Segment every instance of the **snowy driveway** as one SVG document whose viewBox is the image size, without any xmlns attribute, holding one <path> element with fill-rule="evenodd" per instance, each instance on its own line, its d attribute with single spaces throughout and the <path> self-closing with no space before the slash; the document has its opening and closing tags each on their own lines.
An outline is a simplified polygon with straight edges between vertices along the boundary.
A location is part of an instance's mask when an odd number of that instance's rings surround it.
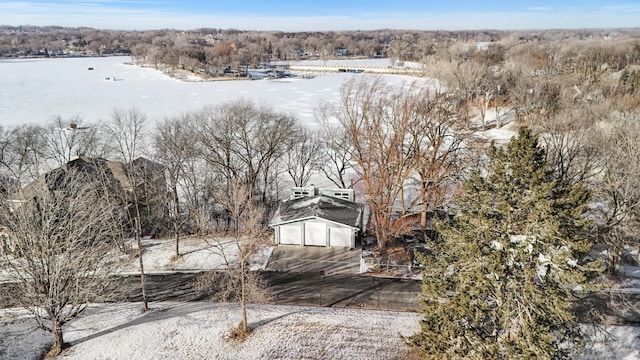
<svg viewBox="0 0 640 360">
<path fill-rule="evenodd" d="M 361 251 L 358 249 L 353 249 L 334 247 L 319 247 L 292 245 L 279 245 L 274 248 L 266 268 L 269 271 L 284 271 L 298 273 L 322 273 L 327 275 L 348 274 L 358 274 L 360 270 L 360 257 Z"/>
</svg>

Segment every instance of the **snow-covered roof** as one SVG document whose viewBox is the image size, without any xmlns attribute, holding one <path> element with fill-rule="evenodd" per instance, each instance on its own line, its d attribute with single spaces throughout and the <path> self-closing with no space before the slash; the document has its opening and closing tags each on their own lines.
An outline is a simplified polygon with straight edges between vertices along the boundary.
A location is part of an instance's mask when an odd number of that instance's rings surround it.
<svg viewBox="0 0 640 360">
<path fill-rule="evenodd" d="M 321 194 L 311 197 L 307 197 L 291 200 L 281 202 L 278 209 L 268 226 L 273 226 L 313 217 L 321 218 L 327 220 L 358 228 L 360 227 L 363 208 L 361 204 Z"/>
</svg>

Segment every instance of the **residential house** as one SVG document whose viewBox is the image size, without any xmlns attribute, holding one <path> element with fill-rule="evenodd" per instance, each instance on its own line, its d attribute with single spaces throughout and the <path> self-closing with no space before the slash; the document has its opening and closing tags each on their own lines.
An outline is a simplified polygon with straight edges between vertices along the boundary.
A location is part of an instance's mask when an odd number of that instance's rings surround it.
<svg viewBox="0 0 640 360">
<path fill-rule="evenodd" d="M 342 56 L 346 56 L 350 55 L 350 54 L 347 48 L 339 48 L 335 50 L 335 56 L 342 57 Z"/>
<path fill-rule="evenodd" d="M 144 234 L 151 235 L 164 232 L 168 215 L 167 196 L 168 192 L 165 174 L 165 166 L 161 164 L 140 156 L 131 162 L 131 168 L 135 182 L 139 207 L 142 213 L 145 217 L 142 230 Z"/>
<path fill-rule="evenodd" d="M 161 231 L 167 217 L 166 196 L 167 192 L 164 171 L 164 167 L 160 164 L 141 157 L 134 160 L 129 164 L 98 158 L 92 158 L 81 156 L 41 176 L 31 183 L 24 187 L 20 193 L 14 196 L 14 200 L 27 199 L 38 195 L 44 189 L 48 191 L 58 191 L 64 182 L 70 179 L 77 180 L 76 174 L 83 175 L 79 179 L 100 188 L 111 195 L 110 199 L 116 207 L 121 207 L 124 216 L 131 218 L 136 210 L 134 206 L 136 200 L 142 219 L 141 223 L 143 235 L 152 235 Z M 74 177 L 68 178 L 73 170 Z"/>
<path fill-rule="evenodd" d="M 321 190 L 314 187 L 292 189 L 290 199 L 281 202 L 269 225 L 275 231 L 275 243 L 308 246 L 331 246 L 356 248 L 356 240 L 363 228 L 363 205 L 354 201 L 353 190 L 349 189 L 327 190 Z"/>
</svg>

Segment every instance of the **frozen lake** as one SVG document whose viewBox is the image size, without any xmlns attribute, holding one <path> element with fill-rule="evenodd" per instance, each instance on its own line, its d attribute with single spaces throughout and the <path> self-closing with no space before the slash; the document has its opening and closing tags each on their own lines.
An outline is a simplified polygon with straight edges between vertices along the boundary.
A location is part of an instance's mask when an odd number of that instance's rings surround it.
<svg viewBox="0 0 640 360">
<path fill-rule="evenodd" d="M 276 110 L 294 114 L 300 122 L 313 126 L 316 122 L 314 112 L 322 101 L 338 101 L 341 83 L 353 76 L 368 76 L 367 74 L 325 73 L 311 79 L 294 78 L 277 80 L 188 82 L 173 79 L 156 70 L 124 64 L 132 60 L 128 57 L 105 57 L 101 58 L 30 59 L 0 60 L 0 125 L 7 126 L 31 123 L 45 124 L 57 116 L 67 119 L 79 117 L 86 123 L 94 123 L 107 120 L 114 109 L 129 109 L 134 107 L 147 115 L 152 122 L 171 116 L 198 109 L 210 104 L 218 104 L 240 99 L 248 99 L 271 106 Z M 410 81 L 415 78 L 389 75 L 384 77 L 393 82 Z M 388 60 L 382 58 L 379 65 L 388 66 Z M 108 77 L 118 79 L 114 81 L 104 80 Z"/>
</svg>

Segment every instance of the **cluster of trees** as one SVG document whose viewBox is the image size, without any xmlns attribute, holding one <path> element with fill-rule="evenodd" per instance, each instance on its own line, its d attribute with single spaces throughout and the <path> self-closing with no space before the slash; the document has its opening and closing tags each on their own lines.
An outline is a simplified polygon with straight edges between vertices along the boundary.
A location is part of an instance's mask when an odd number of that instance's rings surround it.
<svg viewBox="0 0 640 360">
<path fill-rule="evenodd" d="M 0 26 L 0 56 L 43 56 L 45 48 L 50 56 L 71 51 L 97 55 L 134 51 L 137 55 L 154 57 L 159 63 L 173 64 L 178 57 L 185 57 L 210 63 L 217 60 L 221 66 L 230 66 L 235 60 L 243 64 L 267 62 L 271 59 L 290 60 L 312 57 L 334 57 L 337 49 L 343 49 L 351 56 L 384 56 L 388 53 L 396 54 L 405 60 L 419 59 L 422 53 L 434 52 L 433 45 L 438 42 L 459 41 L 495 41 L 511 33 L 502 31 L 405 31 L 395 30 L 319 32 L 241 31 L 243 30 L 207 28 L 188 30 L 163 29 L 143 31 L 119 31 L 88 28 L 66 28 L 55 26 L 44 27 L 26 26 Z M 581 36 L 593 35 L 586 31 Z"/>
<path fill-rule="evenodd" d="M 488 58 L 463 49 L 451 52 L 450 58 L 427 57 L 427 73 L 445 82 L 458 101 L 458 107 L 471 126 L 489 127 L 485 115 L 493 106 L 498 114 L 495 126 L 503 125 L 499 107 L 510 111 L 513 120 L 534 132 L 523 132 L 503 150 L 492 148 L 460 185 L 461 192 L 450 202 L 457 214 L 452 223 L 444 222 L 435 227 L 442 237 L 428 249 L 434 255 L 421 258 L 425 266 L 423 286 L 424 319 L 421 332 L 408 341 L 422 349 L 426 358 L 561 358 L 574 356 L 583 344 L 582 331 L 572 314 L 572 304 L 597 286 L 591 281 L 604 270 L 617 275 L 627 247 L 638 247 L 638 216 L 636 155 L 639 99 L 635 86 L 639 47 L 636 39 L 623 42 L 541 42 L 520 44 L 506 49 L 501 58 Z M 589 250 L 595 244 L 607 250 L 603 263 L 593 261 Z"/>
<path fill-rule="evenodd" d="M 339 188 L 354 187 L 368 204 L 370 217 L 368 223 L 382 249 L 409 230 L 401 217 L 421 213 L 421 226 L 426 227 L 426 213 L 446 205 L 458 211 L 454 222 L 437 225 L 442 237 L 429 249 L 435 256 L 421 258 L 427 269 L 424 282 L 425 312 L 422 333 L 409 340 L 430 356 L 460 358 L 560 357 L 566 355 L 568 342 L 579 346 L 580 332 L 568 310 L 575 285 L 586 285 L 600 270 L 598 262 L 588 262 L 587 252 L 594 243 L 607 247 L 606 269 L 617 273 L 626 246 L 636 246 L 640 219 L 639 172 L 640 98 L 637 91 L 637 67 L 640 63 L 640 45 L 633 36 L 610 39 L 580 38 L 560 32 L 542 32 L 532 35 L 501 33 L 495 38 L 485 33 L 430 33 L 436 41 L 424 49 L 414 50 L 426 33 L 383 32 L 390 42 L 383 49 L 400 59 L 424 61 L 425 74 L 438 82 L 415 81 L 393 86 L 376 77 L 361 76 L 343 84 L 340 103 L 322 105 L 316 114 L 323 128 L 312 131 L 296 122 L 295 117 L 248 101 L 237 101 L 163 119 L 150 128 L 145 115 L 135 110 L 116 110 L 104 124 L 83 124 L 81 119 L 57 119 L 47 126 L 28 125 L 0 130 L 0 168 L 3 194 L 9 196 L 78 155 L 121 161 L 130 184 L 127 216 L 117 217 L 118 202 L 94 185 L 82 191 L 65 190 L 64 202 L 53 193 L 14 205 L 2 202 L 3 223 L 15 223 L 6 230 L 17 237 L 51 244 L 64 237 L 74 242 L 54 251 L 31 254 L 26 248 L 18 252 L 28 259 L 49 259 L 46 269 L 62 266 L 55 262 L 81 251 L 93 252 L 93 245 L 126 230 L 138 240 L 143 296 L 144 278 L 140 238 L 152 227 L 146 225 L 144 178 L 133 164 L 142 155 L 164 166 L 165 178 L 163 231 L 174 236 L 178 257 L 181 234 L 230 231 L 238 240 L 244 232 L 257 239 L 254 230 L 265 226 L 273 205 L 291 185 L 305 186 L 314 175 L 323 175 Z M 290 34 L 208 30 L 190 33 L 171 31 L 134 33 L 149 38 L 133 46 L 134 57 L 141 62 L 186 67 L 186 59 L 198 59 L 194 67 L 263 61 L 279 49 L 277 44 L 315 38 L 334 39 L 335 34 Z M 95 220 L 119 224 L 89 238 L 87 233 L 65 234 L 75 226 L 62 226 L 67 212 L 92 214 L 96 203 L 102 202 L 109 217 Z M 481 130 L 510 122 L 526 127 L 505 149 L 482 147 Z M 83 303 L 85 298 L 63 299 L 49 311 L 42 301 L 33 306 L 53 321 L 54 334 L 68 316 L 57 311 L 69 303 Z M 240 271 L 203 281 L 205 287 L 225 279 L 232 289 L 255 283 L 241 261 Z M 22 281 L 32 285 L 31 298 L 47 301 L 60 285 L 37 281 L 35 270 Z M 460 39 L 493 41 L 486 49 Z M 43 226 L 22 230 L 20 219 Z M 8 255 L 4 264 L 15 266 L 25 266 Z M 350 36 L 366 41 L 366 33 L 350 32 Z M 46 229 L 38 237 L 28 235 L 25 231 Z M 255 59 L 250 56 L 247 44 L 255 44 Z M 240 303 L 253 299 L 241 290 Z M 105 259 L 86 256 L 95 265 Z M 243 260 L 252 249 L 239 249 Z M 33 263 L 32 269 L 41 269 L 42 261 Z M 75 205 L 82 197 L 92 202 Z M 63 207 L 45 206 L 45 200 Z M 89 232 L 93 220 L 85 220 Z M 224 292 L 223 298 L 237 298 Z M 240 330 L 246 331 L 246 317 Z"/>
<path fill-rule="evenodd" d="M 28 125 L 2 129 L 0 139 L 0 166 L 3 177 L 3 195 L 0 211 L 4 232 L 1 245 L 2 264 L 26 291 L 16 288 L 9 293 L 20 304 L 30 309 L 38 318 L 43 328 L 55 334 L 55 353 L 62 348 L 62 327 L 65 322 L 81 313 L 85 304 L 104 292 L 115 251 L 129 251 L 123 245 L 126 238 L 136 239 L 144 312 L 148 309 L 145 285 L 142 236 L 172 234 L 175 239 L 175 257 L 180 256 L 179 241 L 184 233 L 210 234 L 215 231 L 232 234 L 240 257 L 238 265 L 222 247 L 221 256 L 228 260 L 228 274 L 209 283 L 219 289 L 222 281 L 231 291 L 222 293 L 238 295 L 242 304 L 253 299 L 263 283 L 245 267 L 258 243 L 268 238 L 262 230 L 269 218 L 266 211 L 282 192 L 284 177 L 290 177 L 303 186 L 309 179 L 309 174 L 319 168 L 324 151 L 306 129 L 297 124 L 294 117 L 248 101 L 237 101 L 166 119 L 150 129 L 146 116 L 135 109 L 113 111 L 110 118 L 99 125 L 83 124 L 80 119 L 56 119 L 47 126 Z M 86 232 L 96 228 L 89 220 L 109 224 L 90 236 Z M 239 329 L 243 334 L 249 330 L 244 309 L 243 323 Z M 44 206 L 51 200 L 56 210 L 49 214 Z M 22 211 L 33 215 L 16 218 Z M 140 161 L 140 155 L 156 161 Z M 84 215 L 97 215 L 84 222 Z M 39 236 L 23 232 L 25 227 Z M 34 221 L 33 216 L 41 216 L 43 221 Z M 79 305 L 67 310 L 66 304 Z M 64 237 L 68 245 L 56 240 Z M 76 255 L 78 261 L 66 261 Z M 41 245 L 31 249 L 35 241 Z"/>
<path fill-rule="evenodd" d="M 383 248 L 409 230 L 393 220 L 417 212 L 422 213 L 421 226 L 426 230 L 427 212 L 444 206 L 470 159 L 469 146 L 473 141 L 459 110 L 451 98 L 435 91 L 428 84 L 415 82 L 402 86 L 391 86 L 380 79 L 357 78 L 343 84 L 340 104 L 325 104 L 319 114 L 324 123 L 331 146 L 344 156 L 346 163 L 356 175 L 355 187 L 365 196 L 369 210 L 369 224 L 375 234 L 379 247 Z"/>
<path fill-rule="evenodd" d="M 423 282 L 424 318 L 421 322 L 422 331 L 411 338 L 409 342 L 421 348 L 425 357 L 454 359 L 567 358 L 578 353 L 583 344 L 581 330 L 571 311 L 573 301 L 598 287 L 590 282 L 601 272 L 599 261 L 585 260 L 593 243 L 589 238 L 590 222 L 586 217 L 591 193 L 582 182 L 566 183 L 548 165 L 545 151 L 528 129 L 523 128 L 506 148 L 490 147 L 486 168 L 474 170 L 464 184 L 465 191 L 455 201 L 459 210 L 454 222 L 440 222 L 437 227 L 442 237 L 430 246 L 431 256 L 420 256 L 425 267 Z"/>
<path fill-rule="evenodd" d="M 37 27 L 33 26 L 0 26 L 0 57 L 31 57 L 38 56 L 42 57 L 72 55 L 87 55 L 130 54 L 130 44 L 126 39 L 128 32 L 104 30 L 97 30 L 89 28 L 66 28 L 58 26 Z"/>
<path fill-rule="evenodd" d="M 158 222 L 171 225 L 160 230 L 175 235 L 177 257 L 179 237 L 184 232 L 203 234 L 229 229 L 231 221 L 224 203 L 231 195 L 230 184 L 238 180 L 252 191 L 255 199 L 268 210 L 279 200 L 287 197 L 290 186 L 306 186 L 313 176 L 322 176 L 339 188 L 356 187 L 367 201 L 371 210 L 370 224 L 378 239 L 379 247 L 383 248 L 407 229 L 394 227 L 392 220 L 418 210 L 423 214 L 422 225 L 426 228 L 426 213 L 444 204 L 470 159 L 469 145 L 473 140 L 455 100 L 422 83 L 414 82 L 403 88 L 384 83 L 381 78 L 356 78 L 342 86 L 342 104 L 324 104 L 318 115 L 323 127 L 315 132 L 297 123 L 295 117 L 248 101 L 236 101 L 160 120 L 153 129 L 146 128 L 146 117 L 135 110 L 114 112 L 110 120 L 101 125 L 82 124 L 80 119 L 66 121 L 59 118 L 48 126 L 23 126 L 2 131 L 0 167 L 8 179 L 7 186 L 22 186 L 36 179 L 42 172 L 62 165 L 77 155 L 118 160 L 125 164 L 133 164 L 136 157 L 145 156 L 166 167 L 167 189 L 166 201 L 169 221 Z M 260 222 L 265 226 L 271 214 L 267 211 Z M 160 229 L 161 225 L 147 224 L 146 228 Z M 72 128 L 67 127 L 70 121 L 75 121 Z"/>
<path fill-rule="evenodd" d="M 36 180 L 42 175 L 67 163 L 78 156 L 114 160 L 131 167 L 128 172 L 136 176 L 135 159 L 145 157 L 165 167 L 168 211 L 176 222 L 173 226 L 174 233 L 188 232 L 202 234 L 229 228 L 228 210 L 219 205 L 230 195 L 229 184 L 236 179 L 251 189 L 256 199 L 268 207 L 281 197 L 291 184 L 306 185 L 310 177 L 323 163 L 321 159 L 326 152 L 320 145 L 320 139 L 296 122 L 293 116 L 247 101 L 238 101 L 217 106 L 208 106 L 198 111 L 164 119 L 151 128 L 146 116 L 135 109 L 114 111 L 109 119 L 99 125 L 82 123 L 82 119 L 55 119 L 47 125 L 27 125 L 5 128 L 0 131 L 0 167 L 3 177 L 3 191 L 5 195 L 17 194 L 22 187 Z M 160 229 L 161 225 L 148 224 L 146 228 Z"/>
<path fill-rule="evenodd" d="M 493 65 L 512 62 L 531 65 L 530 69 L 541 70 L 548 67 L 561 66 L 563 70 L 578 73 L 587 78 L 604 70 L 617 69 L 637 62 L 637 32 L 628 29 L 596 30 L 480 31 L 425 31 L 391 30 L 326 32 L 243 31 L 234 29 L 203 28 L 186 31 L 168 29 L 141 31 L 121 31 L 58 27 L 2 26 L 0 30 L 0 56 L 59 56 L 73 54 L 101 55 L 110 54 L 131 54 L 135 61 L 159 67 L 180 68 L 199 73 L 211 73 L 215 68 L 226 67 L 237 69 L 246 66 L 255 67 L 273 60 L 286 61 L 314 58 L 329 59 L 344 54 L 359 57 L 384 57 L 393 62 L 413 61 L 422 62 L 461 60 Z M 523 56 L 528 58 L 526 62 L 519 63 Z M 606 69 L 598 67 L 607 63 Z"/>
<path fill-rule="evenodd" d="M 322 174 L 338 187 L 356 187 L 365 197 L 371 210 L 370 226 L 382 248 L 406 229 L 395 227 L 392 220 L 410 213 L 422 212 L 422 225 L 427 226 L 424 214 L 445 204 L 470 165 L 476 161 L 477 130 L 494 125 L 484 122 L 487 103 L 478 104 L 478 96 L 471 89 L 482 88 L 482 81 L 466 84 L 472 77 L 459 74 L 474 74 L 477 63 L 470 60 L 459 63 L 456 69 L 442 63 L 441 79 L 458 74 L 460 85 L 452 77 L 444 86 L 413 82 L 394 87 L 377 78 L 360 77 L 343 85 L 341 104 L 323 104 L 317 115 L 324 126 L 321 137 L 299 124 L 293 116 L 245 101 L 213 106 L 159 121 L 154 129 L 147 128 L 146 117 L 135 110 L 114 112 L 108 125 L 83 124 L 81 119 L 56 119 L 46 127 L 33 125 L 4 129 L 0 138 L 1 151 L 0 166 L 5 179 L 3 187 L 22 186 L 34 180 L 42 172 L 64 164 L 77 155 L 118 160 L 128 164 L 138 156 L 147 156 L 167 168 L 169 213 L 172 220 L 171 232 L 177 237 L 182 232 L 207 233 L 230 225 L 219 195 L 233 179 L 240 179 L 267 208 L 283 196 L 290 185 L 305 186 L 314 174 Z M 583 181 L 593 189 L 600 203 L 608 205 L 597 209 L 603 225 L 598 228 L 599 241 L 615 245 L 609 264 L 614 270 L 624 247 L 634 236 L 617 236 L 636 219 L 634 198 L 628 189 L 633 188 L 634 173 L 618 170 L 628 168 L 618 143 L 627 142 L 632 149 L 637 115 L 636 95 L 600 89 L 597 102 L 588 97 L 574 97 L 571 83 L 526 90 L 526 83 L 535 81 L 538 75 L 521 73 L 501 89 L 503 100 L 496 108 L 498 123 L 509 109 L 519 124 L 527 125 L 542 136 L 551 164 L 565 182 Z M 123 141 L 134 136 L 137 148 Z M 614 167 L 611 159 L 621 159 Z"/>
</svg>

